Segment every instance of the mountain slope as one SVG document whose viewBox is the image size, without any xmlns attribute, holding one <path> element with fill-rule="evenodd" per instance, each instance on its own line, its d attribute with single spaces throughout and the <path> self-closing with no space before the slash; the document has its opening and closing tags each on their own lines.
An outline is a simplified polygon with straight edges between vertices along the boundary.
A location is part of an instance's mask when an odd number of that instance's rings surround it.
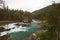
<svg viewBox="0 0 60 40">
<path fill-rule="evenodd" d="M 57 10 L 58 8 L 60 11 L 60 3 L 56 3 L 58 4 L 53 4 L 44 8 L 37 10 L 31 13 L 40 13 L 53 9 L 55 6 Z"/>
<path fill-rule="evenodd" d="M 52 14 L 57 13 L 59 14 L 60 12 L 60 3 L 56 3 L 58 4 L 53 4 L 44 8 L 37 10 L 33 12 L 32 12 L 34 16 L 32 17 L 35 19 L 37 19 L 42 20 L 40 19 L 45 20 L 47 16 L 48 15 L 51 13 L 54 13 Z"/>
</svg>

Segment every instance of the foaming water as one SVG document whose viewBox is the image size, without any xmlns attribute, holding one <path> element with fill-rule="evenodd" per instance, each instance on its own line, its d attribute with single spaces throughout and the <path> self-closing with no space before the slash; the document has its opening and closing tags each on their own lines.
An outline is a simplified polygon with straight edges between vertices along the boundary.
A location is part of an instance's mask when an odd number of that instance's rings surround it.
<svg viewBox="0 0 60 40">
<path fill-rule="evenodd" d="M 17 32 L 22 31 L 28 31 L 27 28 L 28 27 L 24 27 L 20 26 L 19 27 L 15 27 L 15 28 L 10 30 L 9 33 Z"/>
<path fill-rule="evenodd" d="M 1 32 L 0 35 L 1 36 L 2 36 L 7 34 L 7 31 L 3 31 L 5 32 Z"/>
<path fill-rule="evenodd" d="M 7 25 L 1 26 L 4 27 L 6 29 L 10 29 L 10 31 L 5 31 L 0 33 L 0 36 L 6 35 L 7 33 L 11 33 L 23 31 L 26 32 L 24 31 L 28 31 L 28 28 L 26 27 L 22 27 L 21 25 L 19 26 L 14 25 L 17 23 L 12 23 Z"/>
</svg>

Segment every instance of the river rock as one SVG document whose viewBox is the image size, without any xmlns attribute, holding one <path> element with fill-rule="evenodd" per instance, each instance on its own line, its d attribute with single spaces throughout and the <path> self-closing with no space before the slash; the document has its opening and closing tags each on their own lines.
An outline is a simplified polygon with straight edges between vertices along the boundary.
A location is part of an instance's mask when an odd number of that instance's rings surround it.
<svg viewBox="0 0 60 40">
<path fill-rule="evenodd" d="M 23 40 L 37 40 L 37 37 L 35 33 L 33 33 L 33 34 L 25 39 Z"/>
</svg>

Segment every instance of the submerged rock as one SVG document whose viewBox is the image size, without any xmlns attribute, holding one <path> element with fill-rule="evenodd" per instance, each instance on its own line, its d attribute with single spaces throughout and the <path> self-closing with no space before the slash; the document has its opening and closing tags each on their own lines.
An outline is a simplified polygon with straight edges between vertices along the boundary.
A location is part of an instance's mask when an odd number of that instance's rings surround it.
<svg viewBox="0 0 60 40">
<path fill-rule="evenodd" d="M 0 32 L 2 32 L 12 30 L 10 29 L 5 29 L 4 27 L 0 27 Z"/>
</svg>

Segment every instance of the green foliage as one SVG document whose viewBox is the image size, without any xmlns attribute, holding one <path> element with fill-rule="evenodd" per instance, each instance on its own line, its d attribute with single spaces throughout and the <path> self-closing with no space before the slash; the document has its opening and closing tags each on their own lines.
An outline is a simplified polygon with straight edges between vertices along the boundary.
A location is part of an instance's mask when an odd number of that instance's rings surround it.
<svg viewBox="0 0 60 40">
<path fill-rule="evenodd" d="M 37 37 L 40 37 L 40 40 L 60 40 L 60 8 L 59 10 L 60 4 L 53 4 L 51 8 L 52 9 L 47 10 L 44 12 L 42 12 L 42 15 L 40 12 L 41 20 L 43 20 L 42 18 L 45 18 L 43 19 L 48 21 L 45 22 L 47 23 L 42 23 L 41 27 L 39 28 L 42 30 L 46 30 L 48 31 L 41 33 L 43 34 L 38 34 L 39 36 Z M 40 18 L 40 17 L 39 16 L 39 18 Z"/>
<path fill-rule="evenodd" d="M 0 9 L 0 21 L 22 21 L 26 19 L 27 20 L 30 19 L 28 20 L 32 20 L 31 17 L 32 19 L 31 13 L 27 11 L 19 10 L 11 10 L 6 8 L 4 9 Z M 27 19 L 27 18 L 28 18 L 29 19 Z"/>
</svg>

